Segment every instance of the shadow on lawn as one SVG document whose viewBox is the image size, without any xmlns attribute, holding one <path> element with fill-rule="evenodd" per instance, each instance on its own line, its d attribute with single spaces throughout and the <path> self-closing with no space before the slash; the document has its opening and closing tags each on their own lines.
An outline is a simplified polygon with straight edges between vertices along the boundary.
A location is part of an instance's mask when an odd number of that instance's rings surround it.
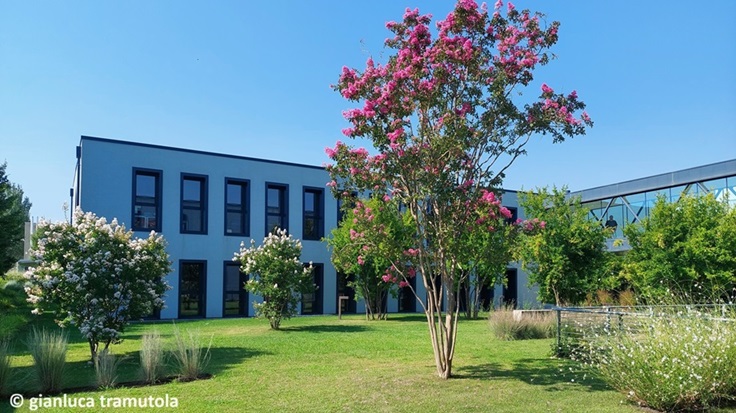
<svg viewBox="0 0 736 413">
<path fill-rule="evenodd" d="M 298 332 L 321 333 L 355 333 L 369 331 L 369 327 L 358 325 L 309 325 L 307 326 L 300 326 L 282 327 L 279 331 L 288 332 Z"/>
<path fill-rule="evenodd" d="M 574 385 L 589 391 L 606 391 L 611 389 L 602 381 L 589 375 L 585 376 L 581 373 L 574 373 L 569 370 L 569 364 L 553 359 L 521 359 L 512 363 L 510 367 L 494 363 L 488 363 L 479 365 L 458 367 L 454 376 L 459 379 L 490 380 L 507 379 L 514 379 L 533 385 L 547 386 L 547 391 L 559 391 L 570 390 L 567 386 Z"/>
</svg>

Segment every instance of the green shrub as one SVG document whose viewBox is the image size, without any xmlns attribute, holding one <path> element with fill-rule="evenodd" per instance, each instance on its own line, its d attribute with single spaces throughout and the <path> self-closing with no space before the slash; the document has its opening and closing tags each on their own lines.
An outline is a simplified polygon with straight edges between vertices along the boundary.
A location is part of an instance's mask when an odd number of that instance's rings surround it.
<svg viewBox="0 0 736 413">
<path fill-rule="evenodd" d="M 706 315 L 690 313 L 661 317 L 649 317 L 640 325 L 635 328 L 625 329 L 609 336 L 602 336 L 592 347 L 591 363 L 607 383 L 641 405 L 660 410 L 671 411 L 705 409 L 724 399 L 734 398 L 736 394 L 736 329 L 733 322 L 722 321 L 720 311 L 711 318 Z"/>
<path fill-rule="evenodd" d="M 188 331 L 183 335 L 178 328 L 174 328 L 175 347 L 172 355 L 179 377 L 179 381 L 190 381 L 195 380 L 204 374 L 204 370 L 207 366 L 210 360 L 211 356 L 210 350 L 212 342 L 211 337 L 207 347 L 203 346 L 199 333 L 195 333 Z"/>
<path fill-rule="evenodd" d="M 549 338 L 555 336 L 556 320 L 553 313 L 533 314 L 527 314 L 519 320 L 514 319 L 513 314 L 513 310 L 509 307 L 492 311 L 489 315 L 489 321 L 492 332 L 499 340 L 515 340 L 534 339 Z"/>
<path fill-rule="evenodd" d="M 58 393 L 62 388 L 62 381 L 65 368 L 68 336 L 63 330 L 49 330 L 43 329 L 39 330 L 35 328 L 31 331 L 28 343 L 30 353 L 34 362 L 34 368 L 40 389 L 41 393 Z"/>
<path fill-rule="evenodd" d="M 163 346 L 160 333 L 156 331 L 145 333 L 142 338 L 142 345 L 140 353 L 140 361 L 143 380 L 145 383 L 152 384 L 157 382 L 163 377 L 165 361 L 164 358 Z"/>
<path fill-rule="evenodd" d="M 9 341 L 0 340 L 0 396 L 4 396 L 8 391 L 8 387 L 10 380 L 11 373 L 9 347 Z"/>
</svg>

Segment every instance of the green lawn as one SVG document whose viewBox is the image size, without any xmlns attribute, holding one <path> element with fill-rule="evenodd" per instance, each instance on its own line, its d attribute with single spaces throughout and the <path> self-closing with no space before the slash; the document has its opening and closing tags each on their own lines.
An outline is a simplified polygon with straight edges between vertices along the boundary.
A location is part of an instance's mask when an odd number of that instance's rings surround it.
<svg viewBox="0 0 736 413">
<path fill-rule="evenodd" d="M 177 397 L 179 406 L 175 411 L 198 412 L 275 411 L 387 411 L 426 412 L 442 411 L 545 412 L 629 412 L 641 410 L 626 403 L 624 396 L 608 388 L 600 381 L 570 372 L 576 365 L 572 362 L 550 358 L 550 340 L 503 342 L 494 339 L 485 320 L 461 321 L 454 367 L 454 378 L 445 381 L 436 377 L 432 354 L 423 315 L 391 315 L 388 321 L 366 321 L 360 316 L 351 316 L 338 320 L 336 316 L 302 317 L 286 321 L 282 331 L 270 331 L 266 320 L 248 319 L 203 320 L 176 323 L 182 330 L 195 329 L 207 336 L 213 335 L 212 361 L 208 369 L 214 378 L 194 382 L 77 393 L 73 397 L 94 397 L 98 407 L 94 409 L 40 409 L 36 411 L 127 411 L 99 408 L 99 397 Z M 113 346 L 113 352 L 128 357 L 121 367 L 121 380 L 132 380 L 136 378 L 141 333 L 157 328 L 168 342 L 172 337 L 172 322 L 135 324 L 129 328 L 122 344 Z M 66 386 L 73 387 L 88 385 L 94 379 L 93 368 L 87 364 L 89 346 L 72 330 Z M 18 377 L 30 374 L 31 359 L 16 339 L 16 355 L 11 360 Z M 27 381 L 17 384 L 17 390 L 33 391 L 33 385 Z M 6 400 L 0 403 L 0 412 L 13 411 Z M 16 411 L 29 411 L 28 403 Z"/>
</svg>

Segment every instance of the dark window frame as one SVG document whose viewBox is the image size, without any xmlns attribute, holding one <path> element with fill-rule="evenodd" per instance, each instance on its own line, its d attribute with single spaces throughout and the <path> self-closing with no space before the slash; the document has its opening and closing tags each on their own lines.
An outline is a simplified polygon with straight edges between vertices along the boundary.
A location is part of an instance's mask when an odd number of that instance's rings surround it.
<svg viewBox="0 0 736 413">
<path fill-rule="evenodd" d="M 134 231 L 152 231 L 161 232 L 162 224 L 162 196 L 163 174 L 162 170 L 133 167 L 132 172 L 132 178 L 131 215 L 131 229 Z M 136 209 L 139 204 L 137 202 L 137 176 L 140 175 L 154 176 L 155 180 L 155 197 L 153 205 L 156 212 L 156 222 L 153 228 L 149 227 L 142 227 L 137 225 L 136 218 L 142 216 L 140 213 L 136 214 Z"/>
<path fill-rule="evenodd" d="M 178 306 L 178 318 L 182 319 L 195 318 L 206 318 L 207 292 L 207 260 L 196 260 L 186 259 L 184 260 L 179 260 L 179 287 L 177 300 Z M 183 267 L 188 264 L 202 264 L 202 270 L 199 281 L 200 288 L 199 293 L 198 306 L 199 314 L 195 315 L 182 315 L 182 279 L 184 272 Z M 186 289 L 187 295 L 192 293 Z"/>
<path fill-rule="evenodd" d="M 269 189 L 278 189 L 282 190 L 282 195 L 279 208 L 281 212 L 277 215 L 281 218 L 282 225 L 279 229 L 285 229 L 288 234 L 289 228 L 289 185 L 287 184 L 272 182 L 265 182 L 265 213 L 264 232 L 267 236 L 270 232 L 269 227 L 269 216 L 275 215 L 277 214 L 270 214 L 268 206 L 268 195 Z"/>
<path fill-rule="evenodd" d="M 193 234 L 208 235 L 208 176 L 206 175 L 187 173 L 181 173 L 180 186 L 180 209 L 179 232 L 182 234 Z M 184 213 L 185 209 L 193 209 L 184 207 L 184 184 L 185 180 L 201 182 L 200 193 L 200 208 L 199 208 L 201 216 L 201 230 L 198 231 L 184 230 Z"/>
<path fill-rule="evenodd" d="M 303 186 L 302 197 L 302 240 L 320 241 L 324 237 L 325 229 L 325 192 L 323 188 L 307 186 Z M 315 197 L 316 206 L 313 217 L 308 214 L 306 208 L 306 197 L 307 193 L 312 193 Z M 306 229 L 306 222 L 310 217 L 314 219 L 316 234 L 307 234 Z"/>
<path fill-rule="evenodd" d="M 248 317 L 250 312 L 249 293 L 244 287 L 244 283 L 247 282 L 248 276 L 240 271 L 240 264 L 232 261 L 224 261 L 223 268 L 223 298 L 222 303 L 223 305 L 222 318 L 229 318 Z M 227 290 L 227 284 L 226 280 L 227 268 L 234 266 L 238 268 L 239 278 L 239 284 L 242 284 L 238 292 L 240 296 L 239 299 L 239 308 L 238 314 L 232 315 L 228 315 L 226 312 L 226 297 L 228 293 L 233 293 L 233 291 Z"/>
<path fill-rule="evenodd" d="M 250 237 L 250 190 L 251 188 L 250 181 L 251 180 L 225 177 L 224 210 L 224 236 L 241 236 Z M 241 193 L 242 211 L 230 211 L 228 201 L 228 186 L 232 184 L 241 186 Z M 228 232 L 228 212 L 239 212 L 241 217 L 242 226 L 242 232 Z"/>
</svg>

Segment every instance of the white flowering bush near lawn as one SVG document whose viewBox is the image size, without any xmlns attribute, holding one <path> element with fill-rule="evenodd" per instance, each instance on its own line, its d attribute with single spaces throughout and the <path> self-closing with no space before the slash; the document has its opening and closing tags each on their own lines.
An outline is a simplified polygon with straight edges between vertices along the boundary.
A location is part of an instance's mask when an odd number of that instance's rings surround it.
<svg viewBox="0 0 736 413">
<path fill-rule="evenodd" d="M 248 291 L 263 297 L 263 302 L 254 304 L 256 316 L 267 318 L 272 329 L 279 330 L 282 319 L 287 319 L 299 313 L 297 307 L 302 295 L 314 291 L 311 262 L 308 267 L 303 265 L 300 260 L 302 248 L 301 242 L 287 234 L 286 230 L 278 230 L 274 233 L 269 234 L 264 240 L 262 245 L 256 247 L 255 241 L 251 239 L 251 246 L 246 248 L 243 242 L 239 251 L 232 260 L 240 263 L 242 272 L 251 276 L 245 286 Z"/>
<path fill-rule="evenodd" d="M 88 340 L 92 358 L 95 359 L 101 342 L 105 349 L 120 340 L 120 335 L 130 320 L 144 317 L 164 307 L 163 294 L 169 287 L 164 278 L 172 270 L 163 237 L 152 231 L 146 239 L 133 238 L 133 232 L 127 230 L 114 219 L 109 223 L 104 218 L 76 209 L 72 224 L 65 222 L 54 223 L 41 221 L 38 226 L 30 254 L 39 264 L 26 272 L 28 301 L 35 306 L 34 312 L 38 314 L 46 310 L 53 311 L 58 325 L 75 325 Z"/>
<path fill-rule="evenodd" d="M 725 320 L 720 312 L 709 314 L 680 313 L 665 317 L 649 317 L 637 326 L 593 341 L 590 363 L 607 383 L 641 405 L 664 411 L 685 411 L 706 409 L 715 405 L 721 401 L 736 398 L 736 322 Z"/>
</svg>

